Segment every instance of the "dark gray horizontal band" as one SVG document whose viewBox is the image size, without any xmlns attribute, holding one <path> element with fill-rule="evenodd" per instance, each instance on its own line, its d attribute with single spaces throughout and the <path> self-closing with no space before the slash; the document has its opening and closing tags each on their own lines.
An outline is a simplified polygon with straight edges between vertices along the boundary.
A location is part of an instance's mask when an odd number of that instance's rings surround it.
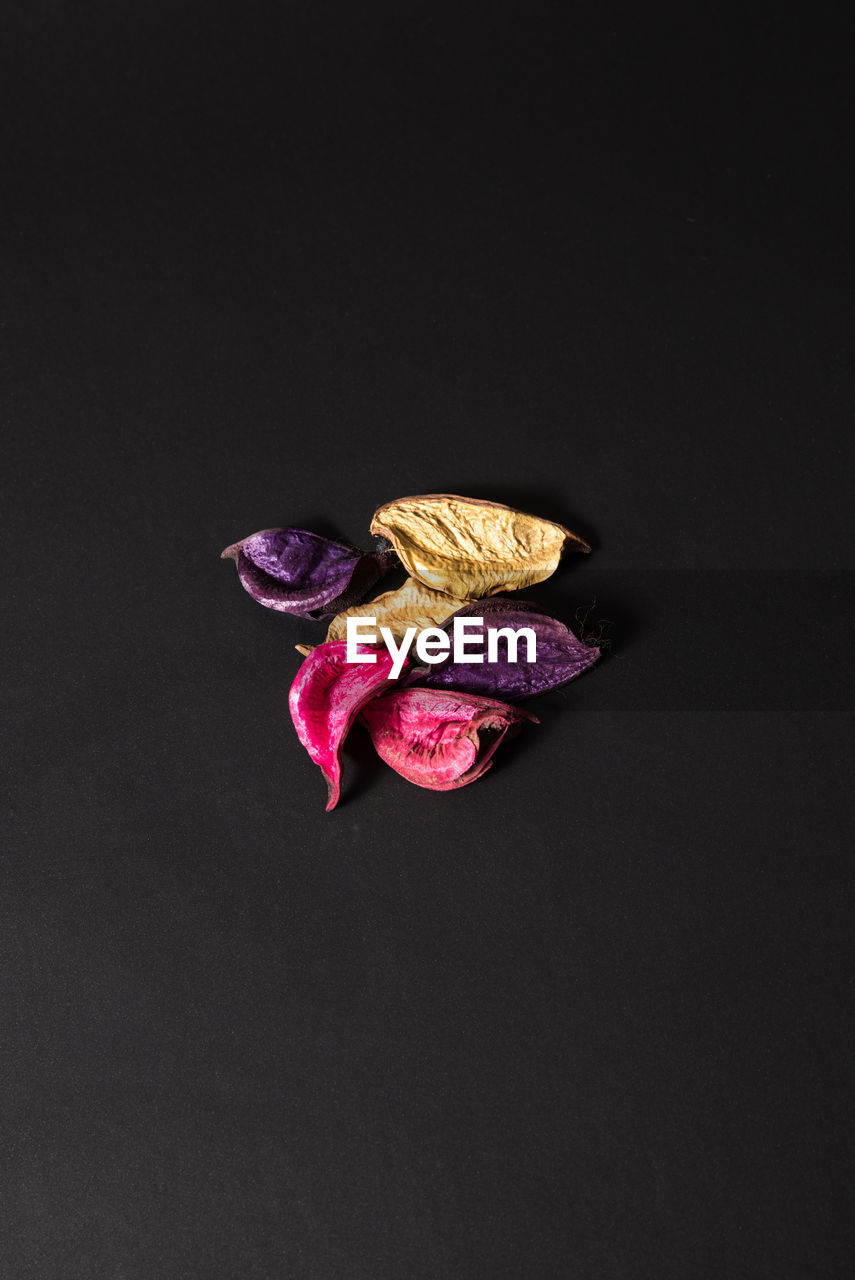
<svg viewBox="0 0 855 1280">
<path fill-rule="evenodd" d="M 567 689 L 567 696 L 586 709 L 855 710 L 855 571 L 654 571 L 600 571 L 593 566 L 572 570 L 522 594 L 547 604 L 578 632 L 604 636 L 607 658 Z"/>
</svg>

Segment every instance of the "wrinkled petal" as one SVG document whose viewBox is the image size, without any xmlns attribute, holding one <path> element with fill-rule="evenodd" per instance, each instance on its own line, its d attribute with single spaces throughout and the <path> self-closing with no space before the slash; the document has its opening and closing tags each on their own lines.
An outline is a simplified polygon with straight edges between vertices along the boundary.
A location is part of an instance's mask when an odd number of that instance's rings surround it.
<svg viewBox="0 0 855 1280">
<path fill-rule="evenodd" d="M 234 544 L 222 552 L 222 557 L 235 560 L 241 583 L 252 597 L 267 607 L 305 618 L 322 618 L 331 616 L 359 601 L 391 566 L 395 559 L 394 551 L 367 553 L 305 530 L 290 528 L 277 528 L 257 533 Z"/>
<path fill-rule="evenodd" d="M 408 628 L 414 626 L 419 630 L 440 626 L 448 617 L 465 604 L 464 600 L 452 597 L 426 586 L 414 578 L 409 578 L 399 589 L 379 595 L 372 600 L 352 607 L 339 614 L 329 625 L 327 640 L 346 639 L 347 617 L 372 617 L 376 619 L 377 627 L 386 626 L 399 641 Z"/>
<path fill-rule="evenodd" d="M 459 617 L 483 617 L 483 646 L 473 643 L 479 638 L 476 630 L 467 643 L 467 653 L 483 655 L 482 663 L 458 663 L 454 661 L 453 649 L 436 664 L 414 667 L 407 682 L 432 688 L 453 690 L 513 701 L 537 695 L 566 684 L 592 665 L 601 656 L 599 647 L 584 644 L 559 620 L 544 613 L 535 603 L 495 598 L 468 603 L 443 623 L 442 629 L 453 637 L 454 620 Z M 509 660 L 508 640 L 502 636 L 498 637 L 496 661 L 487 662 L 487 637 L 489 632 L 509 628 L 515 631 L 524 626 L 536 633 L 536 661 L 528 662 L 528 647 L 524 636 L 518 640 L 515 663 Z"/>
<path fill-rule="evenodd" d="M 375 653 L 377 661 L 372 664 L 347 664 L 345 642 L 329 642 L 316 646 L 301 665 L 289 692 L 289 709 L 298 736 L 314 762 L 320 767 L 327 781 L 329 794 L 327 812 L 335 807 L 339 799 L 341 771 L 341 750 L 349 729 L 363 705 L 381 689 L 388 688 L 392 659 L 386 649 L 376 650 L 360 645 L 360 653 Z"/>
<path fill-rule="evenodd" d="M 370 531 L 389 539 L 409 574 L 434 589 L 469 601 L 505 590 L 518 590 L 548 578 L 555 570 L 565 548 L 590 551 L 584 540 L 561 525 L 498 504 L 450 495 L 426 495 L 400 499 L 376 510 Z"/>
<path fill-rule="evenodd" d="M 441 791 L 455 789 L 473 782 L 490 768 L 495 751 L 503 740 L 516 734 L 524 720 L 538 721 L 530 714 L 492 699 L 425 688 L 396 689 L 367 703 L 362 710 L 362 719 L 368 728 L 377 751 L 383 760 L 410 782 L 429 789 Z"/>
</svg>

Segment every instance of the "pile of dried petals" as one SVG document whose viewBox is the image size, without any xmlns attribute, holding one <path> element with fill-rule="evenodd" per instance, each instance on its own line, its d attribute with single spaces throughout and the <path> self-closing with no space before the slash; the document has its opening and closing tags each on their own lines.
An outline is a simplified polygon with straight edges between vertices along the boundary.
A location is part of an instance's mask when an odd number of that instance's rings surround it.
<svg viewBox="0 0 855 1280">
<path fill-rule="evenodd" d="M 339 800 L 342 745 L 358 716 L 383 760 L 410 782 L 434 790 L 453 790 L 474 781 L 490 768 L 497 747 L 535 717 L 509 703 L 553 689 L 573 679 L 599 658 L 599 648 L 586 644 L 536 604 L 497 595 L 526 588 L 551 576 L 565 550 L 590 551 L 585 541 L 561 525 L 498 504 L 450 495 L 427 495 L 401 499 L 378 508 L 370 532 L 388 541 L 390 548 L 369 554 L 304 530 L 283 527 L 259 532 L 227 548 L 222 555 L 235 561 L 242 585 L 261 604 L 305 619 L 330 619 L 326 641 L 313 648 L 298 646 L 306 656 L 290 689 L 289 707 L 298 736 L 328 783 L 330 811 Z M 407 658 L 396 680 L 390 680 L 392 657 L 377 647 L 375 663 L 347 663 L 345 638 L 347 617 L 373 617 L 400 639 L 408 627 L 450 629 L 456 617 L 482 617 L 485 630 L 524 626 L 535 630 L 537 661 L 512 661 L 496 644 L 496 660 L 463 665 L 456 662 L 451 651 L 429 666 Z M 410 575 L 402 587 L 360 605 L 371 588 L 398 561 Z"/>
</svg>

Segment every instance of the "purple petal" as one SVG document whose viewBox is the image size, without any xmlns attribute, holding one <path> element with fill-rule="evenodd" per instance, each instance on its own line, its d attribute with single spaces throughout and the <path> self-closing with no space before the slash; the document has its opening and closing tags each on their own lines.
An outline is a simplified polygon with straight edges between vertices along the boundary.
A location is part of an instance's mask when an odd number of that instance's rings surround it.
<svg viewBox="0 0 855 1280">
<path fill-rule="evenodd" d="M 316 619 L 332 616 L 358 602 L 390 568 L 396 557 L 393 551 L 366 553 L 305 530 L 290 528 L 277 528 L 256 533 L 227 548 L 221 558 L 234 558 L 242 585 L 253 598 L 267 607 L 305 618 Z"/>
<path fill-rule="evenodd" d="M 583 644 L 561 621 L 540 611 L 539 606 L 530 602 L 493 597 L 467 604 L 443 623 L 442 628 L 452 636 L 454 619 L 460 617 L 484 617 L 483 663 L 461 663 L 454 662 L 453 650 L 437 664 L 415 667 L 406 684 L 470 693 L 513 701 L 537 695 L 569 682 L 593 664 L 601 654 L 599 648 Z M 528 662 L 526 638 L 521 638 L 517 647 L 516 662 L 509 662 L 507 639 L 498 637 L 498 658 L 492 662 L 487 661 L 487 636 L 490 630 L 532 628 L 536 637 L 536 661 Z M 476 631 L 466 647 L 469 654 L 482 652 L 472 641 L 478 637 Z"/>
</svg>

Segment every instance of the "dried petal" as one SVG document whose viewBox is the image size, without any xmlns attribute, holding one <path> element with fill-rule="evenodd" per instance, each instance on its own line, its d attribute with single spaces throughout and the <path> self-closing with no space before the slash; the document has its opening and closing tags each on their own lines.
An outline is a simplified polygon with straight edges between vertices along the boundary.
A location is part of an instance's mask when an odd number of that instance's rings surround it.
<svg viewBox="0 0 855 1280">
<path fill-rule="evenodd" d="M 341 770 L 341 749 L 353 721 L 365 703 L 374 697 L 379 689 L 387 686 L 393 660 L 388 651 L 359 646 L 360 653 L 376 652 L 376 662 L 372 664 L 346 663 L 346 642 L 329 642 L 317 646 L 301 665 L 289 692 L 289 708 L 298 736 L 313 760 L 321 769 L 327 781 L 329 793 L 327 812 L 335 807 L 339 799 Z"/>
<path fill-rule="evenodd" d="M 234 558 L 242 585 L 259 603 L 276 610 L 312 619 L 329 617 L 359 601 L 391 566 L 395 559 L 394 551 L 366 553 L 308 531 L 291 528 L 277 528 L 257 533 L 234 544 L 222 552 L 222 558 Z"/>
<path fill-rule="evenodd" d="M 389 539 L 408 572 L 432 588 L 466 600 L 476 599 L 506 590 L 518 590 L 548 578 L 556 568 L 566 545 L 585 552 L 591 550 L 580 537 L 558 524 L 498 504 L 451 495 L 428 495 L 405 498 L 382 506 L 375 513 L 370 530 Z"/>
<path fill-rule="evenodd" d="M 582 643 L 562 622 L 544 612 L 534 603 L 496 597 L 467 604 L 446 621 L 442 629 L 452 634 L 455 619 L 461 617 L 483 617 L 483 650 L 476 644 L 478 631 L 472 633 L 467 645 L 467 652 L 484 656 L 481 663 L 455 663 L 452 650 L 435 665 L 414 667 L 406 683 L 502 698 L 513 701 L 539 694 L 563 685 L 578 676 L 600 657 L 600 648 Z M 514 663 L 509 660 L 508 643 L 505 637 L 497 636 L 497 658 L 493 661 L 487 661 L 487 636 L 508 627 L 515 631 L 523 627 L 531 628 L 536 638 L 536 661 L 528 662 L 528 647 L 524 637 L 519 638 Z"/>
<path fill-rule="evenodd" d="M 370 601 L 349 608 L 332 620 L 327 633 L 327 640 L 337 640 L 346 638 L 347 617 L 376 617 L 377 627 L 386 626 L 396 639 L 402 639 L 408 627 L 416 626 L 420 631 L 426 628 L 437 627 L 465 604 L 464 600 L 455 598 L 426 586 L 413 578 L 409 578 L 399 589 L 385 593 Z"/>
<path fill-rule="evenodd" d="M 368 728 L 377 751 L 383 760 L 410 782 L 429 789 L 442 791 L 459 788 L 477 779 L 490 768 L 495 751 L 505 738 L 515 736 L 524 720 L 538 721 L 530 714 L 492 699 L 426 688 L 395 689 L 363 706 L 361 718 Z"/>
</svg>

